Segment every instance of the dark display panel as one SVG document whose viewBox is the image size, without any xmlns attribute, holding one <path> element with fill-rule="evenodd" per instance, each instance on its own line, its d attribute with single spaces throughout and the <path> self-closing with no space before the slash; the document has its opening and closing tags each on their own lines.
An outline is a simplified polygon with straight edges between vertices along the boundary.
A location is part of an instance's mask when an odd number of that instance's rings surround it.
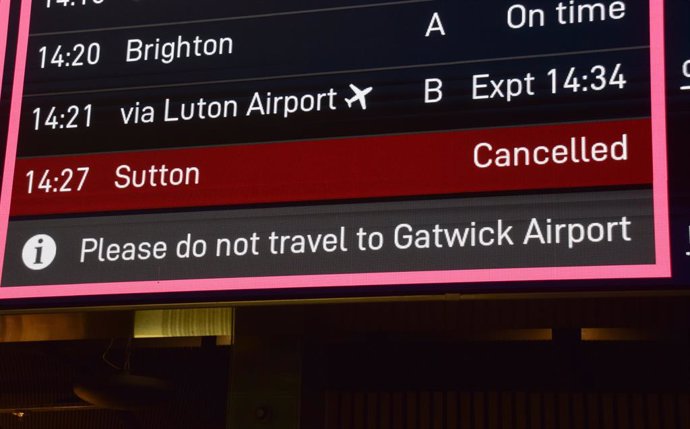
<svg viewBox="0 0 690 429">
<path fill-rule="evenodd" d="M 669 209 L 668 135 L 672 136 L 690 86 L 690 63 L 681 53 L 689 48 L 668 33 L 672 18 L 687 16 L 688 2 L 572 1 L 511 2 L 412 0 L 374 3 L 354 0 L 233 2 L 207 0 L 199 4 L 181 0 L 122 2 L 110 0 L 23 0 L 15 3 L 19 23 L 2 200 L 4 259 L 0 296 L 8 298 L 178 292 L 557 280 L 671 278 L 672 257 L 678 257 L 678 230 L 687 224 L 682 204 Z"/>
</svg>

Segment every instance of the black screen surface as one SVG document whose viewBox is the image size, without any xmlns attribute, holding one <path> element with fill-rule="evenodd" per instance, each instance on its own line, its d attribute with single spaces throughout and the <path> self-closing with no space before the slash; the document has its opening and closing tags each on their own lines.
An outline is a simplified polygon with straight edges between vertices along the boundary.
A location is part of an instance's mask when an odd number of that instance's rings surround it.
<svg viewBox="0 0 690 429">
<path fill-rule="evenodd" d="M 26 0 L 12 2 L 2 105 L 7 141 L 2 200 L 4 258 L 0 296 L 7 299 L 189 292 L 286 293 L 291 290 L 347 290 L 354 294 L 400 287 L 422 293 L 436 288 L 515 291 L 540 281 L 549 289 L 605 287 L 614 280 L 677 287 L 687 284 L 690 255 L 690 215 L 686 161 L 690 89 L 690 3 L 686 1 L 477 1 L 417 0 L 372 2 L 357 0 L 240 2 L 168 0 Z"/>
</svg>

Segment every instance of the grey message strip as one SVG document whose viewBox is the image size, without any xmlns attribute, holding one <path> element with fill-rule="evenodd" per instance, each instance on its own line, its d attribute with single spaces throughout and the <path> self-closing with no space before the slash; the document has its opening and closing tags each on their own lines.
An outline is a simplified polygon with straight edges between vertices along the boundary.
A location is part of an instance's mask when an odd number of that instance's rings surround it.
<svg viewBox="0 0 690 429">
<path fill-rule="evenodd" d="M 650 264 L 655 262 L 652 193 L 647 190 L 617 191 L 469 198 L 400 202 L 329 205 L 303 207 L 251 209 L 21 221 L 10 222 L 3 286 L 10 286 L 152 280 L 348 273 L 602 265 Z"/>
</svg>

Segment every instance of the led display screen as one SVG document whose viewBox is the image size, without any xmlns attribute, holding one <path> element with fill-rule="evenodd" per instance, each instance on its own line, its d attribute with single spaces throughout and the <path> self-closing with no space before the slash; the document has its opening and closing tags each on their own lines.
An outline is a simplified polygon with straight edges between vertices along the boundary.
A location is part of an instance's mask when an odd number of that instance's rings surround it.
<svg viewBox="0 0 690 429">
<path fill-rule="evenodd" d="M 689 259 L 686 193 L 680 169 L 674 174 L 675 145 L 681 145 L 690 84 L 688 1 L 580 0 L 546 1 L 412 0 L 391 1 L 337 0 L 196 1 L 182 0 L 4 0 L 0 5 L 0 26 L 17 30 L 9 44 L 4 80 L 3 104 L 7 107 L 6 146 L 0 209 L 1 299 L 185 292 L 284 290 L 416 285 L 418 293 L 438 284 L 481 285 L 570 280 L 656 279 L 669 283 Z"/>
</svg>

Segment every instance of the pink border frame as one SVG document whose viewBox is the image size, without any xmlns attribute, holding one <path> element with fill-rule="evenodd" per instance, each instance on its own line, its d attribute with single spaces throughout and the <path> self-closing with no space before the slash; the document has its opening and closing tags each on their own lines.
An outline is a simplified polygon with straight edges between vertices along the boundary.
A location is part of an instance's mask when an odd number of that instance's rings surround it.
<svg viewBox="0 0 690 429">
<path fill-rule="evenodd" d="M 0 0 L 0 99 L 2 96 L 2 83 L 5 61 L 6 48 L 9 28 L 10 0 Z"/>
<path fill-rule="evenodd" d="M 132 282 L 14 287 L 0 288 L 0 299 L 137 294 L 188 292 L 335 287 L 486 282 L 609 279 L 656 278 L 671 276 L 671 266 L 667 177 L 664 35 L 664 11 L 663 0 L 650 0 L 651 89 L 652 113 L 653 175 L 656 264 L 646 265 L 529 268 L 373 273 L 211 279 Z M 0 255 L 4 255 L 9 217 L 24 81 L 30 21 L 31 0 L 22 0 L 20 22 L 20 35 L 18 44 L 9 132 L 0 203 Z M 0 257 L 0 274 L 4 262 Z"/>
</svg>

